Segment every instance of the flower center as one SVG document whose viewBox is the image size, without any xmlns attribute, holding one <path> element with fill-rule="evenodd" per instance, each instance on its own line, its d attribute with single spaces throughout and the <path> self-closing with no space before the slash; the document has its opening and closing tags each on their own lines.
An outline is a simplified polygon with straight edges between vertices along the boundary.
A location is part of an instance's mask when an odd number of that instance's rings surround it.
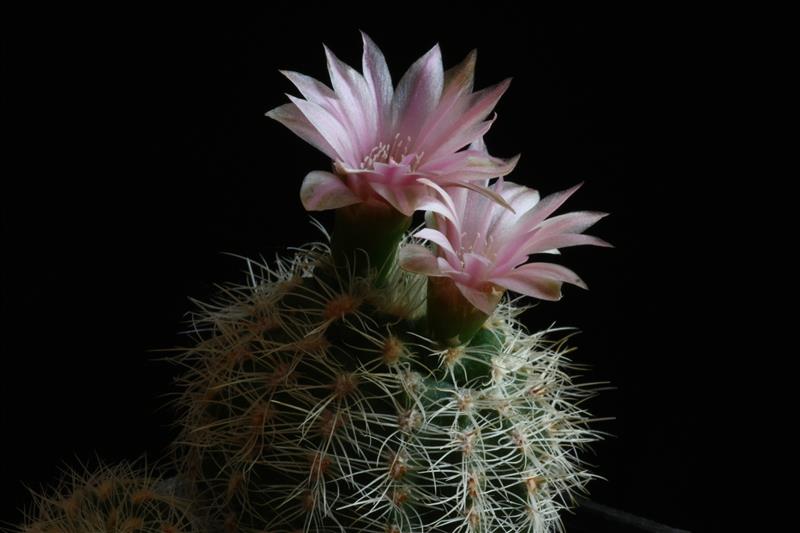
<svg viewBox="0 0 800 533">
<path fill-rule="evenodd" d="M 409 136 L 402 140 L 398 132 L 394 137 L 390 143 L 379 142 L 362 160 L 359 165 L 359 169 L 373 169 L 376 163 L 394 165 L 407 164 L 413 171 L 418 166 L 425 152 L 415 153 L 408 153 L 412 143 L 412 138 Z"/>
</svg>

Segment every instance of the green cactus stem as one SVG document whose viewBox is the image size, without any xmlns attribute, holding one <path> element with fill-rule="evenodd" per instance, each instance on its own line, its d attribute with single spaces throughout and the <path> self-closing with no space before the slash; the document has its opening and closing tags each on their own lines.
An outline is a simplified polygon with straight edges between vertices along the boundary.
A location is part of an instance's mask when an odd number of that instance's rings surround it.
<svg viewBox="0 0 800 533">
<path fill-rule="evenodd" d="M 332 266 L 334 260 L 326 249 L 315 246 L 274 267 L 250 263 L 251 278 L 247 285 L 227 287 L 219 301 L 203 305 L 194 320 L 197 342 L 177 359 L 187 370 L 180 382 L 184 391 L 177 404 L 182 414 L 176 456 L 210 525 L 218 531 L 389 532 L 473 533 L 546 532 L 560 529 L 559 515 L 592 477 L 578 457 L 581 450 L 598 436 L 588 426 L 590 417 L 579 405 L 592 389 L 571 383 L 565 372 L 567 346 L 556 330 L 529 334 L 513 317 L 520 310 L 504 302 L 467 344 L 445 347 L 422 335 L 426 295 L 424 278 L 391 268 L 382 285 Z"/>
<path fill-rule="evenodd" d="M 363 276 L 368 276 L 371 270 L 376 283 L 383 283 L 396 261 L 398 246 L 411 222 L 411 218 L 404 215 L 389 206 L 373 203 L 361 203 L 336 209 L 334 230 L 332 237 L 332 252 L 337 264 L 341 265 Z"/>
</svg>

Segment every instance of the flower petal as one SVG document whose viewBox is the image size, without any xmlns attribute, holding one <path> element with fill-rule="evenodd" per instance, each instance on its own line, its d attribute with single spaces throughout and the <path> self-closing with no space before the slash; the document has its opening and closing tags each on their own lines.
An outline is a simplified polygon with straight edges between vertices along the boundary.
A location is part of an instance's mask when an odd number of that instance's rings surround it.
<svg viewBox="0 0 800 533">
<path fill-rule="evenodd" d="M 423 149 L 433 157 L 443 154 L 451 153 L 471 143 L 476 137 L 473 133 L 476 125 L 484 120 L 492 111 L 510 84 L 511 79 L 509 78 L 495 85 L 472 94 L 462 96 L 463 110 L 457 113 L 451 113 L 447 122 L 437 127 L 437 134 L 429 136 Z"/>
<path fill-rule="evenodd" d="M 318 104 L 287 95 L 307 119 L 335 151 L 337 157 L 332 157 L 354 166 L 358 166 L 358 155 L 357 148 L 351 141 L 351 137 L 342 123 L 327 110 Z"/>
<path fill-rule="evenodd" d="M 555 281 L 566 282 L 584 289 L 588 289 L 587 285 L 578 276 L 575 272 L 570 269 L 558 264 L 542 262 L 536 262 L 532 263 L 528 263 L 519 267 L 514 270 L 513 275 L 519 276 L 536 277 L 548 279 Z"/>
<path fill-rule="evenodd" d="M 492 315 L 503 293 L 498 293 L 493 290 L 485 291 L 480 290 L 461 283 L 456 282 L 456 286 L 465 298 L 475 307 L 487 315 Z"/>
<path fill-rule="evenodd" d="M 496 236 L 501 236 L 507 233 L 510 227 L 525 213 L 535 206 L 540 199 L 538 191 L 517 184 L 512 182 L 504 182 L 503 187 L 502 196 L 512 207 L 513 211 L 509 209 L 495 210 L 495 217 L 489 229 L 489 233 Z"/>
<path fill-rule="evenodd" d="M 337 58 L 331 50 L 325 46 L 328 70 L 333 88 L 342 104 L 343 117 L 351 126 L 351 135 L 360 154 L 365 154 L 376 142 L 377 135 L 376 126 L 377 115 L 371 112 L 375 106 L 366 82 L 361 74 L 351 67 Z"/>
<path fill-rule="evenodd" d="M 425 151 L 427 139 L 433 136 L 438 136 L 438 131 L 446 127 L 449 123 L 448 117 L 464 112 L 463 106 L 457 106 L 463 95 L 472 93 L 475 65 L 477 54 L 476 50 L 472 50 L 462 62 L 444 73 L 444 85 L 441 98 L 434 112 L 427 117 L 424 125 L 421 129 L 419 138 L 414 138 L 414 151 Z"/>
<path fill-rule="evenodd" d="M 434 160 L 425 160 L 417 170 L 439 175 L 436 180 L 441 184 L 455 182 L 465 182 L 504 176 L 510 173 L 515 167 L 520 157 L 519 154 L 509 159 L 496 158 L 487 154 L 471 150 L 464 150 L 456 153 L 441 156 Z"/>
<path fill-rule="evenodd" d="M 561 290 L 562 282 L 524 271 L 521 267 L 504 276 L 499 276 L 491 278 L 491 282 L 515 292 L 544 300 L 556 301 L 562 298 Z"/>
<path fill-rule="evenodd" d="M 519 226 L 512 231 L 516 234 L 520 231 L 526 232 L 534 228 L 556 210 L 573 194 L 584 184 L 580 183 L 568 189 L 548 195 L 537 203 L 532 209 L 519 218 L 517 226 Z"/>
<path fill-rule="evenodd" d="M 288 103 L 273 109 L 266 113 L 266 116 L 279 122 L 288 128 L 298 136 L 325 154 L 332 159 L 336 159 L 339 157 L 337 152 L 310 121 L 305 116 L 294 103 Z"/>
<path fill-rule="evenodd" d="M 391 124 L 391 105 L 394 92 L 390 72 L 382 52 L 366 33 L 361 32 L 363 44 L 362 71 L 368 87 L 373 96 L 375 105 L 375 111 L 377 115 L 377 133 L 380 138 L 386 135 Z"/>
<path fill-rule="evenodd" d="M 351 191 L 344 183 L 341 178 L 332 173 L 321 171 L 311 171 L 303 180 L 300 193 L 302 203 L 307 211 L 318 211 L 338 208 L 361 202 L 360 198 Z"/>
<path fill-rule="evenodd" d="M 418 135 L 425 120 L 435 108 L 441 96 L 444 80 L 441 52 L 438 44 L 415 62 L 402 77 L 393 98 L 392 107 L 394 128 L 400 139 L 413 138 Z"/>
<path fill-rule="evenodd" d="M 454 223 L 458 224 L 458 217 L 455 205 L 450 195 L 444 189 L 434 182 L 426 178 L 418 178 L 417 182 L 434 190 L 438 197 L 430 198 L 426 198 L 417 204 L 417 210 L 423 210 L 432 211 L 440 214 Z"/>
<path fill-rule="evenodd" d="M 399 253 L 399 263 L 401 268 L 408 271 L 429 276 L 443 276 L 439 268 L 437 258 L 429 249 L 423 246 L 414 244 L 410 244 L 402 247 Z"/>
<path fill-rule="evenodd" d="M 473 89 L 474 74 L 477 57 L 477 50 L 473 49 L 467 55 L 459 64 L 445 71 L 444 78 L 443 99 L 451 97 L 457 97 L 463 94 L 471 93 Z"/>
<path fill-rule="evenodd" d="M 428 240 L 438 246 L 446 253 L 448 260 L 451 264 L 455 264 L 459 263 L 458 257 L 453 247 L 444 234 L 437 230 L 430 228 L 425 228 L 416 233 L 414 237 Z"/>
<path fill-rule="evenodd" d="M 575 211 L 547 219 L 538 225 L 537 232 L 540 236 L 549 236 L 561 233 L 581 233 L 603 218 L 609 215 L 608 213 L 588 211 Z"/>
<path fill-rule="evenodd" d="M 299 90 L 302 96 L 306 99 L 322 106 L 329 110 L 330 101 L 336 101 L 336 94 L 327 86 L 321 82 L 309 76 L 297 72 L 285 70 L 279 71 Z"/>
<path fill-rule="evenodd" d="M 603 247 L 614 247 L 611 244 L 597 237 L 589 235 L 567 233 L 569 234 L 560 234 L 542 239 L 538 239 L 536 235 L 532 236 L 531 242 L 523 245 L 523 253 L 527 255 L 546 252 L 552 249 L 560 249 L 568 247 L 584 245 L 591 245 Z"/>
</svg>

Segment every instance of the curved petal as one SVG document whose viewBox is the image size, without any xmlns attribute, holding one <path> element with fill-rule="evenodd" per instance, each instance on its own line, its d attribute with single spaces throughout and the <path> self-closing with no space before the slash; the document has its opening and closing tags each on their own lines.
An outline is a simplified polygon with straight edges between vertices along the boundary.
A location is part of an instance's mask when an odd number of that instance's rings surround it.
<svg viewBox="0 0 800 533">
<path fill-rule="evenodd" d="M 544 300 L 555 301 L 560 300 L 562 296 L 561 291 L 562 282 L 532 274 L 518 269 L 506 275 L 492 278 L 491 282 L 518 293 L 530 296 Z"/>
<path fill-rule="evenodd" d="M 587 211 L 577 211 L 567 213 L 547 219 L 538 225 L 537 234 L 544 236 L 549 236 L 561 233 L 581 233 L 603 218 L 609 215 L 608 213 Z"/>
<path fill-rule="evenodd" d="M 350 190 L 339 177 L 332 173 L 321 171 L 311 171 L 303 180 L 300 193 L 302 203 L 307 211 L 318 211 L 338 208 L 361 202 L 361 199 Z"/>
<path fill-rule="evenodd" d="M 583 245 L 591 245 L 603 247 L 614 247 L 611 244 L 597 237 L 589 235 L 567 233 L 569 234 L 560 234 L 540 239 L 533 235 L 530 242 L 525 244 L 522 249 L 526 255 L 545 252 L 550 250 Z"/>
<path fill-rule="evenodd" d="M 427 240 L 439 246 L 448 256 L 448 261 L 454 264 L 458 262 L 457 255 L 453 247 L 444 234 L 437 230 L 429 228 L 425 228 L 416 233 L 414 237 Z"/>
<path fill-rule="evenodd" d="M 426 120 L 424 125 L 421 129 L 419 138 L 414 139 L 414 150 L 419 151 L 425 151 L 427 139 L 438 134 L 438 130 L 446 126 L 448 115 L 457 115 L 465 111 L 456 105 L 461 101 L 461 97 L 472 92 L 473 86 L 475 65 L 477 56 L 476 50 L 472 50 L 460 64 L 444 72 L 444 85 L 441 98 L 435 110 Z"/>
<path fill-rule="evenodd" d="M 391 120 L 391 105 L 394 92 L 390 72 L 383 54 L 379 48 L 366 33 L 361 32 L 363 45 L 362 66 L 362 71 L 368 87 L 373 95 L 377 117 L 377 133 L 380 138 L 388 133 Z"/>
<path fill-rule="evenodd" d="M 491 235 L 501 236 L 505 234 L 521 216 L 535 206 L 540 199 L 538 191 L 512 182 L 504 182 L 504 187 L 502 193 L 502 197 L 510 204 L 513 209 L 499 210 L 495 212 L 495 218 L 492 222 L 489 231 Z"/>
<path fill-rule="evenodd" d="M 418 167 L 419 171 L 438 174 L 437 181 L 441 184 L 455 182 L 466 182 L 504 176 L 510 173 L 519 161 L 520 154 L 508 159 L 497 158 L 484 153 L 480 153 L 470 150 L 466 150 L 440 157 L 435 160 L 426 160 Z"/>
<path fill-rule="evenodd" d="M 342 104 L 343 119 L 351 125 L 351 134 L 356 141 L 356 145 L 360 154 L 364 154 L 375 144 L 377 135 L 376 126 L 376 115 L 370 111 L 375 107 L 366 82 L 361 74 L 338 58 L 326 45 L 324 48 L 327 60 L 328 71 L 334 91 Z"/>
<path fill-rule="evenodd" d="M 499 301 L 502 296 L 502 292 L 491 289 L 487 291 L 476 289 L 464 284 L 456 282 L 456 286 L 465 298 L 475 307 L 487 315 L 492 315 Z"/>
<path fill-rule="evenodd" d="M 548 195 L 541 200 L 529 211 L 519 218 L 517 226 L 513 231 L 516 235 L 519 231 L 525 232 L 529 231 L 542 222 L 551 214 L 556 210 L 584 184 L 582 182 L 568 189 Z"/>
<path fill-rule="evenodd" d="M 305 117 L 336 152 L 338 156 L 332 159 L 339 159 L 349 164 L 357 164 L 358 154 L 356 146 L 351 142 L 351 138 L 343 124 L 328 111 L 318 104 L 287 95 Z"/>
<path fill-rule="evenodd" d="M 431 153 L 431 157 L 452 152 L 468 144 L 473 141 L 465 141 L 468 136 L 463 133 L 472 130 L 490 114 L 510 84 L 512 79 L 508 78 L 495 85 L 472 94 L 461 96 L 464 101 L 464 112 L 450 114 L 451 119 L 445 127 L 438 128 L 437 134 L 430 136 L 424 149 Z"/>
<path fill-rule="evenodd" d="M 434 190 L 438 197 L 434 198 L 427 198 L 416 208 L 420 210 L 424 209 L 436 212 L 444 216 L 456 224 L 458 224 L 458 217 L 455 205 L 450 195 L 444 189 L 434 182 L 427 178 L 418 178 L 417 182 Z"/>
<path fill-rule="evenodd" d="M 443 276 L 439 268 L 437 258 L 429 249 L 423 246 L 414 244 L 410 244 L 402 247 L 399 252 L 399 263 L 401 268 L 408 271 L 428 276 L 432 276 L 436 277 Z"/>
<path fill-rule="evenodd" d="M 587 285 L 578 276 L 573 270 L 557 264 L 542 262 L 535 262 L 523 265 L 515 269 L 511 275 L 517 277 L 534 277 L 569 283 L 584 289 L 588 289 Z"/>
<path fill-rule="evenodd" d="M 502 195 L 518 214 L 525 213 L 536 205 L 540 201 L 540 196 L 537 190 L 509 181 L 504 181 L 504 187 Z"/>
<path fill-rule="evenodd" d="M 285 126 L 298 136 L 319 150 L 332 159 L 337 159 L 339 156 L 337 152 L 318 130 L 306 117 L 294 103 L 287 103 L 273 109 L 266 113 L 266 116 L 277 121 Z"/>
<path fill-rule="evenodd" d="M 441 52 L 437 44 L 411 66 L 401 79 L 393 98 L 392 107 L 394 128 L 400 139 L 417 136 L 425 120 L 437 105 L 441 96 L 444 80 Z"/>
<path fill-rule="evenodd" d="M 443 100 L 457 97 L 463 94 L 471 93 L 473 89 L 474 75 L 477 56 L 477 50 L 473 49 L 467 55 L 459 64 L 445 71 L 444 76 Z"/>
<path fill-rule="evenodd" d="M 333 90 L 321 82 L 311 77 L 297 72 L 285 70 L 280 71 L 300 92 L 305 99 L 313 102 L 327 108 L 330 104 L 330 102 L 336 100 L 336 95 Z"/>
</svg>

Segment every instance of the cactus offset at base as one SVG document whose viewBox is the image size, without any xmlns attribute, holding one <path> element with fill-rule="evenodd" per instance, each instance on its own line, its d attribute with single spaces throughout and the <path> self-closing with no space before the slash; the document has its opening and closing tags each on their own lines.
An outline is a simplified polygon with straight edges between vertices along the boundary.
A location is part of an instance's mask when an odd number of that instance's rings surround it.
<svg viewBox="0 0 800 533">
<path fill-rule="evenodd" d="M 210 521 L 223 531 L 287 531 L 464 532 L 546 531 L 559 529 L 559 513 L 592 476 L 584 469 L 577 452 L 598 435 L 587 428 L 588 414 L 577 405 L 591 390 L 573 384 L 564 372 L 569 365 L 563 332 L 552 330 L 529 335 L 513 317 L 520 309 L 510 302 L 502 304 L 468 346 L 442 347 L 420 334 L 424 329 L 425 279 L 395 268 L 378 288 L 367 278 L 342 274 L 323 247 L 313 247 L 271 269 L 248 261 L 251 276 L 247 285 L 228 287 L 216 303 L 203 306 L 195 321 L 198 344 L 179 358 L 188 369 L 183 379 L 183 431 L 179 444 L 181 468 L 193 480 L 198 504 L 207 510 Z"/>
<path fill-rule="evenodd" d="M 174 485 L 157 477 L 150 470 L 127 463 L 111 466 L 101 466 L 93 471 L 68 470 L 56 489 L 41 494 L 33 493 L 33 506 L 26 514 L 25 522 L 12 531 L 21 533 L 183 533 L 202 532 L 192 514 L 189 501 L 176 495 Z"/>
</svg>

